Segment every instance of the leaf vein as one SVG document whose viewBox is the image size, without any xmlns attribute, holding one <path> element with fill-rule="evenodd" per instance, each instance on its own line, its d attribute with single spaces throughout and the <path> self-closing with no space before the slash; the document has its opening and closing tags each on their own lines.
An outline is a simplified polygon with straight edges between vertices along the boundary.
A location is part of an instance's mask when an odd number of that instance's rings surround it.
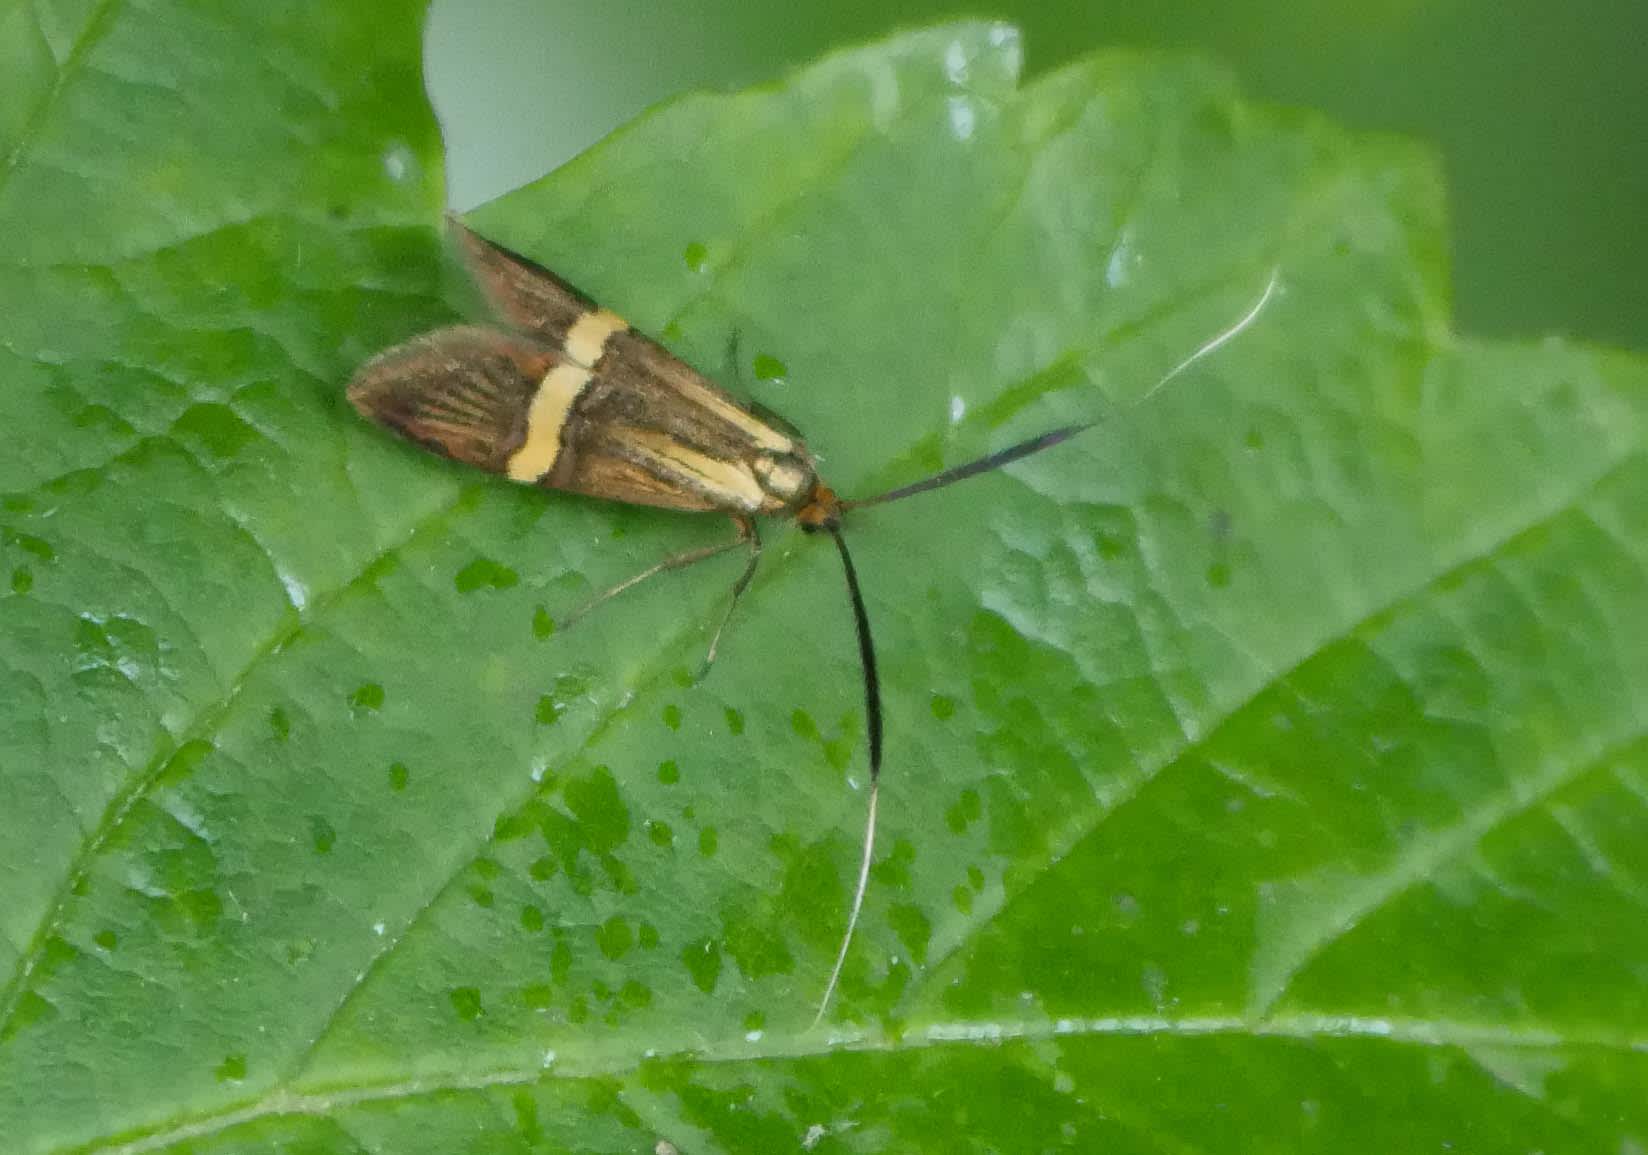
<svg viewBox="0 0 1648 1155">
<path fill-rule="evenodd" d="M 122 0 L 99 0 L 98 5 L 87 19 L 63 63 L 57 69 L 57 75 L 48 90 L 43 93 L 29 114 L 15 146 L 0 167 L 0 190 L 4 189 L 43 130 L 52 110 L 75 73 L 81 68 L 86 57 L 112 26 L 122 5 Z"/>
<path fill-rule="evenodd" d="M 288 614 L 284 624 L 254 651 L 223 692 L 202 705 L 174 741 L 155 754 L 142 771 L 111 798 L 94 828 L 74 855 L 37 928 L 0 995 L 0 1031 L 11 1022 L 27 984 L 53 933 L 59 928 L 77 886 L 88 873 L 92 862 L 158 781 L 179 750 L 191 742 L 210 739 L 229 712 L 250 680 L 266 661 L 276 655 L 380 565 L 439 524 L 462 505 L 462 491 L 457 498 L 414 521 L 402 538 L 373 557 L 352 577 L 311 601 L 307 613 Z"/>
<path fill-rule="evenodd" d="M 1048 852 L 1021 876 L 1020 885 L 1010 893 L 1004 893 L 998 903 L 969 920 L 971 925 L 938 950 L 904 996 L 901 1005 L 909 1008 L 949 959 L 1009 910 L 1020 897 L 1030 892 L 1037 881 L 1101 829 L 1106 819 L 1136 797 L 1159 774 L 1182 762 L 1187 757 L 1203 750 L 1218 731 L 1270 691 L 1282 685 L 1334 643 L 1365 628 L 1438 583 L 1489 558 L 1518 539 L 1563 516 L 1570 514 L 1583 500 L 1641 457 L 1636 451 L 1617 456 L 1553 503 L 1514 520 L 1512 525 L 1483 544 L 1472 546 L 1461 556 L 1438 567 L 1436 571 L 1380 600 L 1342 628 L 1326 631 L 1299 656 L 1269 676 L 1259 680 L 1250 691 L 1210 720 L 1199 736 L 1155 766 L 1141 769 L 1112 796 L 1109 808 L 1097 808 L 1079 816 L 1048 843 Z"/>
<path fill-rule="evenodd" d="M 1339 1040 L 1381 1042 L 1403 1047 L 1452 1050 L 1479 1047 L 1542 1051 L 1585 1050 L 1648 1054 L 1648 1038 L 1619 1033 L 1566 1034 L 1558 1030 L 1427 1019 L 1390 1019 L 1348 1015 L 1304 1014 L 1257 1021 L 1243 1016 L 1160 1017 L 1146 1016 L 995 1022 L 934 1022 L 898 1036 L 866 1031 L 770 1036 L 752 1044 L 741 1039 L 707 1048 L 682 1047 L 658 1051 L 654 1061 L 684 1060 L 708 1065 L 795 1062 L 843 1053 L 885 1053 L 965 1047 L 998 1049 L 1005 1044 L 1088 1039 L 1270 1039 L 1308 1043 Z M 636 1071 L 640 1057 L 625 1055 L 575 1068 L 569 1064 L 506 1068 L 478 1074 L 338 1086 L 304 1095 L 278 1090 L 253 1103 L 194 1115 L 134 1138 L 100 1140 L 72 1149 L 75 1155 L 145 1155 L 266 1119 L 296 1116 L 326 1117 L 357 1106 L 403 1103 L 462 1094 L 483 1094 L 502 1087 L 533 1086 L 553 1080 L 609 1079 Z"/>
<path fill-rule="evenodd" d="M 1325 920 L 1305 931 L 1289 962 L 1265 989 L 1255 991 L 1255 1012 L 1265 1014 L 1280 1001 L 1293 981 L 1321 954 L 1410 887 L 1427 878 L 1442 864 L 1471 849 L 1504 824 L 1537 808 L 1563 789 L 1589 774 L 1606 772 L 1615 758 L 1640 740 L 1648 731 L 1639 726 L 1590 756 L 1559 763 L 1532 782 L 1513 782 L 1465 813 L 1461 822 L 1444 830 L 1430 832 L 1396 857 L 1390 868 L 1362 880 Z"/>
</svg>

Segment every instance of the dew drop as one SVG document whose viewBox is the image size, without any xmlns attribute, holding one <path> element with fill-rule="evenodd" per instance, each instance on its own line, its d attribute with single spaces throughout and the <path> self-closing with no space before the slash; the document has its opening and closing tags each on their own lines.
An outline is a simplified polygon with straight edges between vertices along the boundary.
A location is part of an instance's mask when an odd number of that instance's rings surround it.
<svg viewBox="0 0 1648 1155">
<path fill-rule="evenodd" d="M 385 149 L 382 158 L 384 171 L 389 180 L 398 184 L 406 182 L 415 167 L 416 159 L 411 150 L 403 143 L 398 142 Z"/>
<path fill-rule="evenodd" d="M 1134 239 L 1131 228 L 1127 228 L 1115 239 L 1106 268 L 1106 281 L 1110 288 L 1117 289 L 1127 286 L 1134 272 L 1142 262 L 1142 257 L 1134 250 Z"/>
<path fill-rule="evenodd" d="M 982 815 L 982 803 L 978 792 L 970 788 L 962 791 L 957 800 L 946 812 L 946 823 L 953 833 L 962 834 L 972 822 L 977 820 Z"/>
<path fill-rule="evenodd" d="M 613 916 L 600 926 L 596 934 L 597 944 L 603 955 L 610 960 L 617 961 L 624 957 L 634 947 L 634 933 L 628 922 L 620 916 Z"/>
<path fill-rule="evenodd" d="M 788 377 L 788 369 L 783 361 L 769 354 L 762 353 L 755 356 L 752 363 L 753 372 L 757 380 L 765 382 L 780 381 Z"/>
<path fill-rule="evenodd" d="M 701 242 L 695 241 L 690 243 L 684 248 L 683 259 L 688 269 L 695 273 L 702 272 L 706 264 L 709 251 L 707 246 Z"/>
<path fill-rule="evenodd" d="M 301 613 L 308 606 L 309 596 L 308 590 L 303 582 L 294 575 L 280 569 L 277 574 L 286 592 L 289 601 L 294 609 Z"/>
<path fill-rule="evenodd" d="M 519 813 L 498 815 L 495 820 L 491 839 L 496 843 L 505 843 L 525 837 L 533 831 L 534 823 L 529 816 Z"/>
<path fill-rule="evenodd" d="M 681 957 L 695 986 L 705 994 L 712 994 L 717 986 L 722 967 L 722 958 L 719 944 L 713 939 L 704 939 L 689 944 L 683 949 Z"/>
<path fill-rule="evenodd" d="M 459 570 L 454 578 L 454 585 L 460 593 L 468 594 L 484 588 L 509 589 L 518 584 L 518 575 L 513 569 L 486 558 L 476 558 Z"/>
<path fill-rule="evenodd" d="M 816 740 L 819 736 L 819 731 L 816 723 L 805 710 L 798 708 L 791 714 L 791 727 L 797 735 L 805 739 Z"/>
<path fill-rule="evenodd" d="M 214 1072 L 219 1082 L 239 1082 L 245 1080 L 247 1073 L 247 1060 L 243 1054 L 233 1054 L 225 1057 Z"/>
<path fill-rule="evenodd" d="M 535 638 L 542 640 L 550 638 L 555 632 L 556 626 L 553 618 L 548 612 L 546 608 L 540 605 L 535 610 L 532 623 L 532 630 Z"/>
<path fill-rule="evenodd" d="M 528 1090 L 519 1090 L 512 1096 L 512 1103 L 515 1113 L 516 1130 L 525 1142 L 534 1149 L 542 1147 L 543 1133 L 539 1118 L 537 1101 Z"/>
<path fill-rule="evenodd" d="M 483 1012 L 480 992 L 475 987 L 460 987 L 449 991 L 449 998 L 454 1010 L 459 1017 L 467 1021 L 479 1020 Z"/>
<path fill-rule="evenodd" d="M 0 535 L 0 541 L 7 545 L 15 546 L 30 554 L 42 562 L 51 563 L 56 559 L 55 551 L 48 541 L 33 535 L 5 529 Z"/>
</svg>

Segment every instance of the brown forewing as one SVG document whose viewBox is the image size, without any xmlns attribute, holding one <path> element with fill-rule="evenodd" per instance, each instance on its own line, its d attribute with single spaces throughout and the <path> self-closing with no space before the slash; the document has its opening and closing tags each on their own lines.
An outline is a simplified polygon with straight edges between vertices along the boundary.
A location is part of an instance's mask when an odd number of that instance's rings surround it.
<svg viewBox="0 0 1648 1155">
<path fill-rule="evenodd" d="M 359 370 L 347 390 L 350 401 L 364 416 L 440 454 L 495 472 L 504 472 L 510 456 L 524 441 L 528 406 L 542 378 L 560 360 L 554 347 L 528 337 L 483 327 L 464 326 L 439 330 L 413 339 L 379 354 Z"/>
<path fill-rule="evenodd" d="M 517 327 L 560 346 L 579 317 L 597 308 L 594 302 L 551 271 L 521 255 L 480 236 L 453 219 L 449 225 L 475 279 L 501 317 Z"/>
</svg>

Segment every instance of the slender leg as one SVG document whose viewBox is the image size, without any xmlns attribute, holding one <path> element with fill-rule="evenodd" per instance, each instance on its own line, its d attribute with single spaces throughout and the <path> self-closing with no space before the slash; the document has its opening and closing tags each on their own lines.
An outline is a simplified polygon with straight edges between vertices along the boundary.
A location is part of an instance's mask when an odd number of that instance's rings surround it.
<svg viewBox="0 0 1648 1155">
<path fill-rule="evenodd" d="M 734 327 L 729 333 L 725 352 L 727 363 L 727 371 L 731 379 L 738 387 L 740 394 L 746 393 L 741 356 L 741 331 Z"/>
<path fill-rule="evenodd" d="M 706 676 L 716 657 L 720 641 L 738 603 L 739 599 L 750 583 L 756 571 L 761 555 L 762 545 L 758 528 L 753 519 L 740 519 L 742 539 L 749 543 L 750 555 L 745 568 L 733 586 L 731 598 L 721 620 L 714 633 L 705 659 L 698 673 L 698 681 Z"/>
<path fill-rule="evenodd" d="M 739 536 L 729 542 L 682 552 L 671 556 L 599 594 L 576 609 L 560 622 L 561 629 L 568 628 L 604 603 L 651 578 L 665 572 L 685 568 L 728 552 L 754 539 L 754 523 L 747 518 L 735 518 L 739 527 Z M 750 580 L 747 572 L 740 580 L 740 588 Z M 759 553 L 758 541 L 754 550 Z"/>
</svg>

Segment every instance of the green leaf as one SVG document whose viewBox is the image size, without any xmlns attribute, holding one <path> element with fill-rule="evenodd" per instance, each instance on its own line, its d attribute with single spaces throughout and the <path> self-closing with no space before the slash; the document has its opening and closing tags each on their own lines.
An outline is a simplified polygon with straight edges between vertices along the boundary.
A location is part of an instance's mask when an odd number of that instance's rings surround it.
<svg viewBox="0 0 1648 1155">
<path fill-rule="evenodd" d="M 1423 151 L 1241 101 L 1223 73 L 1191 61 L 1109 53 L 1020 86 L 1017 38 L 1001 26 L 954 24 L 829 58 L 771 90 L 675 101 L 472 223 L 535 256 L 805 430 L 832 486 L 872 493 L 1065 422 L 1099 420 L 1083 437 L 964 487 L 855 515 L 849 530 L 883 655 L 889 751 L 878 853 L 864 919 L 828 1024 L 807 1029 L 839 938 L 859 846 L 864 724 L 849 616 L 833 551 L 781 524 L 708 680 L 692 683 L 737 558 L 657 580 L 568 631 L 552 623 L 586 596 L 676 549 L 721 540 L 721 523 L 563 498 L 468 473 L 366 429 L 340 398 L 351 369 L 375 348 L 450 318 L 432 122 L 418 92 L 416 6 L 16 5 L 2 23 L 39 46 L 4 76 L 0 274 L 0 794 L 0 1129 L 12 1151 L 306 1152 L 757 1151 L 1635 1150 L 1646 1143 L 1648 674 L 1648 365 L 1559 342 L 1490 347 L 1450 333 L 1438 176 Z M 1152 382 L 1248 309 L 1275 268 L 1281 289 L 1248 331 L 1152 395 Z"/>
</svg>

